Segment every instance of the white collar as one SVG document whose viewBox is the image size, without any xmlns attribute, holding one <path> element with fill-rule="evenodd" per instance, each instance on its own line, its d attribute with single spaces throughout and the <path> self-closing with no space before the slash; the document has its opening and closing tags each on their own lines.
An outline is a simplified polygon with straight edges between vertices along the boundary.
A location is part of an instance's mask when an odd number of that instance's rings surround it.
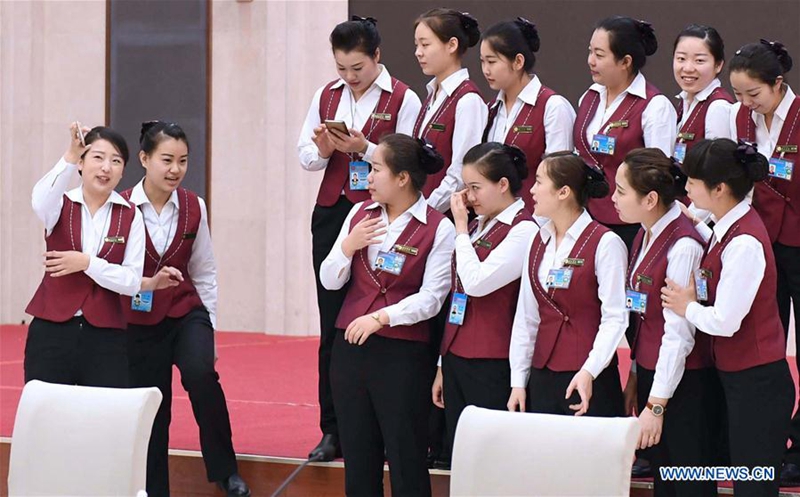
<svg viewBox="0 0 800 497">
<path fill-rule="evenodd" d="M 675 201 L 665 214 L 655 223 L 650 230 L 650 236 L 649 240 L 651 244 L 653 240 L 658 238 L 668 225 L 678 218 L 682 213 L 677 201 Z M 642 229 L 648 230 L 642 224 Z"/>
<path fill-rule="evenodd" d="M 375 80 L 367 91 L 377 85 L 381 90 L 385 91 L 392 92 L 393 88 L 391 78 L 391 76 L 386 68 L 383 64 L 379 64 L 380 72 Z M 344 80 L 340 78 L 330 88 L 335 89 L 347 84 Z"/>
<path fill-rule="evenodd" d="M 132 192 L 130 198 L 130 202 L 138 206 L 145 204 L 152 204 L 150 200 L 147 196 L 143 188 L 144 178 L 132 189 Z M 179 209 L 179 203 L 177 189 L 171 193 L 167 203 L 172 203 L 176 209 Z"/>
<path fill-rule="evenodd" d="M 722 218 L 718 220 L 712 215 L 711 217 L 715 222 L 713 229 L 717 242 L 721 241 L 732 225 L 746 214 L 751 208 L 746 199 L 739 203 L 727 213 Z"/>
<path fill-rule="evenodd" d="M 641 98 L 646 99 L 646 80 L 643 74 L 639 72 L 627 89 L 620 94 L 621 95 L 628 93 Z M 607 94 L 607 88 L 603 85 L 594 83 L 590 88 L 604 96 Z"/>
<path fill-rule="evenodd" d="M 467 68 L 462 68 L 452 74 L 442 81 L 440 86 L 447 96 L 451 96 L 463 81 L 469 79 L 469 73 Z M 436 80 L 435 78 L 426 85 L 429 94 L 432 94 L 436 88 Z"/>
<path fill-rule="evenodd" d="M 423 224 L 427 224 L 427 209 L 428 205 L 424 196 L 420 194 L 416 202 L 402 214 L 409 213 Z M 372 209 L 381 208 L 386 213 L 385 205 L 374 202 L 372 204 L 365 206 L 365 209 Z"/>
<path fill-rule="evenodd" d="M 576 241 L 586 228 L 593 220 L 586 209 L 583 209 L 582 213 L 566 232 L 565 237 L 569 237 Z M 555 226 L 553 220 L 548 220 L 541 228 L 539 231 L 541 237 L 544 242 L 548 242 L 549 239 L 555 235 Z"/>
<path fill-rule="evenodd" d="M 696 94 L 694 98 L 695 101 L 705 101 L 715 89 L 721 86 L 721 83 L 718 78 L 714 78 L 710 84 L 705 88 Z M 688 98 L 688 94 L 686 91 L 682 91 L 675 97 L 681 99 L 685 102 Z"/>
<path fill-rule="evenodd" d="M 83 189 L 81 185 L 67 192 L 66 195 L 71 201 L 86 205 L 83 194 Z M 120 194 L 113 190 L 103 205 L 110 203 L 121 205 L 126 207 L 130 207 L 130 205 Z"/>
<path fill-rule="evenodd" d="M 512 225 L 517 214 L 521 210 L 525 207 L 524 201 L 520 198 L 517 198 L 514 202 L 497 215 L 494 219 L 507 225 Z M 485 215 L 479 215 L 477 218 L 479 227 L 484 228 Z"/>
<path fill-rule="evenodd" d="M 537 75 L 534 75 L 529 83 L 521 91 L 517 98 L 527 104 L 535 106 L 542 84 Z M 504 105 L 505 92 L 502 89 L 498 94 L 496 101 L 500 104 L 498 105 Z"/>
</svg>

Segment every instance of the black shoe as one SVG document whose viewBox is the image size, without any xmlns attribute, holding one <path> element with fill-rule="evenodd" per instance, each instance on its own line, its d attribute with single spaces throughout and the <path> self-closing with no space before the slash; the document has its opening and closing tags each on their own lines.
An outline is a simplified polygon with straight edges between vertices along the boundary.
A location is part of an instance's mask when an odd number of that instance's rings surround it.
<svg viewBox="0 0 800 497">
<path fill-rule="evenodd" d="M 310 452 L 308 458 L 316 461 L 325 462 L 333 461 L 336 457 L 341 457 L 341 451 L 338 438 L 336 435 L 329 434 L 325 434 L 315 448 Z"/>
<path fill-rule="evenodd" d="M 441 459 L 437 459 L 433 461 L 432 469 L 443 470 L 451 470 L 451 463 L 449 460 Z"/>
<path fill-rule="evenodd" d="M 225 490 L 227 497 L 249 497 L 251 493 L 250 489 L 238 473 L 235 473 L 223 481 L 216 483 L 224 492 Z"/>
<path fill-rule="evenodd" d="M 636 458 L 632 468 L 631 475 L 634 478 L 644 478 L 651 477 L 652 475 L 651 467 L 649 461 L 642 458 Z"/>
<path fill-rule="evenodd" d="M 787 462 L 783 464 L 780 474 L 780 487 L 796 487 L 800 486 L 800 467 L 796 464 Z"/>
</svg>

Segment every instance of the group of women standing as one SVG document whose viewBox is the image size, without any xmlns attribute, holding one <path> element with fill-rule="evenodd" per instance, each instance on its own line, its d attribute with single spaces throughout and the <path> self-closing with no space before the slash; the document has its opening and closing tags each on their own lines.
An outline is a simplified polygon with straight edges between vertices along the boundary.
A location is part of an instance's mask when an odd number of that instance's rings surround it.
<svg viewBox="0 0 800 497">
<path fill-rule="evenodd" d="M 652 447 L 653 466 L 713 466 L 721 455 L 733 466 L 781 468 L 795 395 L 785 356 L 791 298 L 797 303 L 800 193 L 792 172 L 800 138 L 800 102 L 783 79 L 792 61 L 782 44 L 764 41 L 739 48 L 729 64 L 736 105 L 717 79 L 725 63 L 722 39 L 714 28 L 692 24 L 677 35 L 673 49 L 674 78 L 682 90 L 677 108 L 640 72 L 659 45 L 650 23 L 618 16 L 601 20 L 590 35 L 588 61 L 593 84 L 580 98 L 576 110 L 535 75 L 535 54 L 541 46 L 536 27 L 524 18 L 497 23 L 481 33 L 476 18 L 450 9 L 434 9 L 419 16 L 414 25 L 415 54 L 424 74 L 431 77 L 423 102 L 381 64 L 380 39 L 375 19 L 356 17 L 335 27 L 330 40 L 340 78 L 322 87 L 314 96 L 298 144 L 301 163 L 307 170 L 325 170 L 311 225 L 321 322 L 319 361 L 322 440 L 310 456 L 323 461 L 344 452 L 347 495 L 383 495 L 383 460 L 389 462 L 393 495 L 429 495 L 427 422 L 431 401 L 445 410 L 451 444 L 461 410 L 467 405 L 555 414 L 618 416 L 638 413 L 642 428 L 640 448 Z M 482 73 L 497 96 L 487 105 L 461 62 L 469 48 L 479 44 Z M 715 482 L 664 482 L 655 470 L 657 495 L 716 495 Z M 617 347 L 626 333 L 635 367 L 623 392 L 617 365 Z M 737 495 L 777 495 L 779 480 L 734 482 Z M 345 121 L 347 133 L 330 121 Z"/>
</svg>

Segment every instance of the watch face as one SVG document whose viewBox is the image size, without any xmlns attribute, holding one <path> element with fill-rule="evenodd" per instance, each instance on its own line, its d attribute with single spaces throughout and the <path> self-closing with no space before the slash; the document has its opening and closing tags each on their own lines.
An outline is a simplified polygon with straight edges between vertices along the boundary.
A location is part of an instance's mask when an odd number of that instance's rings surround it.
<svg viewBox="0 0 800 497">
<path fill-rule="evenodd" d="M 659 416 L 663 415 L 664 410 L 663 406 L 659 405 L 654 405 L 652 409 L 654 415 Z"/>
</svg>

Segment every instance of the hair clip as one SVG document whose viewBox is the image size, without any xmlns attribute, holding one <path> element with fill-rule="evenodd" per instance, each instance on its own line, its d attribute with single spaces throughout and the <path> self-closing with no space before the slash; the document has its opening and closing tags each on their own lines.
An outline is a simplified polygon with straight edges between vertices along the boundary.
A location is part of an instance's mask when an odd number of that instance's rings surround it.
<svg viewBox="0 0 800 497">
<path fill-rule="evenodd" d="M 351 17 L 351 21 L 364 22 L 366 23 L 377 24 L 377 20 L 375 18 L 371 17 L 362 17 L 354 15 L 352 16 Z"/>
</svg>

